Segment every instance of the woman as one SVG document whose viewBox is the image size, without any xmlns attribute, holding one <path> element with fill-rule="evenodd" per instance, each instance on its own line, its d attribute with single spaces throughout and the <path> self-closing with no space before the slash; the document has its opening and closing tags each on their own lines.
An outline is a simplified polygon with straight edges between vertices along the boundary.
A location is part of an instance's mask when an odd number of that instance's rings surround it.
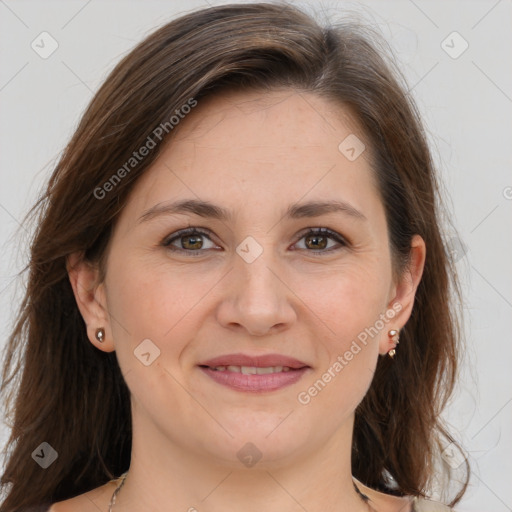
<svg viewBox="0 0 512 512">
<path fill-rule="evenodd" d="M 153 33 L 120 62 L 92 100 L 33 213 L 40 214 L 32 247 L 28 288 L 7 352 L 2 391 L 15 388 L 10 445 L 14 446 L 0 482 L 11 486 L 0 512 L 41 509 L 56 512 L 96 510 L 259 510 L 404 511 L 449 510 L 427 497 L 443 461 L 440 452 L 452 441 L 439 416 L 453 389 L 457 371 L 458 323 L 449 301 L 452 272 L 438 224 L 436 177 L 416 110 L 391 69 L 364 31 L 353 24 L 325 29 L 295 7 L 250 3 L 211 8 L 185 15 Z M 449 506 L 461 500 L 468 480 Z"/>
</svg>

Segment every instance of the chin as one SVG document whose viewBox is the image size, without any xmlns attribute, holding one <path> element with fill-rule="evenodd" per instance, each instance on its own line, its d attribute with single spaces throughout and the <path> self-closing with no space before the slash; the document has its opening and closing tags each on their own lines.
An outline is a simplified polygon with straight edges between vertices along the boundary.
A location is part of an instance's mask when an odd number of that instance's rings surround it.
<svg viewBox="0 0 512 512">
<path fill-rule="evenodd" d="M 305 434 L 297 429 L 292 431 L 284 426 L 283 417 L 278 421 L 269 423 L 263 428 L 254 428 L 254 424 L 249 428 L 243 429 L 239 424 L 237 430 L 228 430 L 234 437 L 228 439 L 226 435 L 216 441 L 212 455 L 233 469 L 240 469 L 241 464 L 249 468 L 256 467 L 260 469 L 269 469 L 287 465 L 296 459 L 297 455 L 307 447 L 309 439 Z"/>
</svg>

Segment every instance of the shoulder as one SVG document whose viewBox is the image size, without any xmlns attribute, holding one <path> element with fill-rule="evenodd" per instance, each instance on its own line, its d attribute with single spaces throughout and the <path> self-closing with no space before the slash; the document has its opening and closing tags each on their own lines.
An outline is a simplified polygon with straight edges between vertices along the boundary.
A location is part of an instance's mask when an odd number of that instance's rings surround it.
<svg viewBox="0 0 512 512">
<path fill-rule="evenodd" d="M 373 507 L 380 512 L 416 512 L 412 506 L 413 498 L 409 496 L 399 497 L 377 491 L 364 485 L 358 480 L 354 479 L 360 491 L 370 499 Z"/>
<path fill-rule="evenodd" d="M 417 498 L 413 498 L 413 505 L 412 512 L 456 512 L 452 508 L 448 507 L 448 506 L 438 502 L 425 499 Z"/>
<path fill-rule="evenodd" d="M 399 497 L 383 493 L 370 488 L 358 481 L 356 481 L 359 488 L 373 503 L 374 508 L 380 512 L 455 512 L 452 508 L 438 502 L 410 496 Z"/>
<path fill-rule="evenodd" d="M 98 512 L 98 510 L 107 510 L 110 500 L 118 482 L 117 480 L 113 480 L 103 485 L 83 494 L 66 500 L 54 503 L 51 506 L 48 510 L 48 512 Z"/>
<path fill-rule="evenodd" d="M 360 482 L 356 480 L 358 487 L 362 493 L 369 497 L 374 507 L 380 512 L 456 512 L 447 506 L 438 502 L 408 496 L 400 497 L 387 494 L 377 491 L 366 486 Z M 48 512 L 98 512 L 98 510 L 106 510 L 119 480 L 113 480 L 105 484 L 84 494 L 59 502 L 54 503 L 48 508 Z"/>
</svg>

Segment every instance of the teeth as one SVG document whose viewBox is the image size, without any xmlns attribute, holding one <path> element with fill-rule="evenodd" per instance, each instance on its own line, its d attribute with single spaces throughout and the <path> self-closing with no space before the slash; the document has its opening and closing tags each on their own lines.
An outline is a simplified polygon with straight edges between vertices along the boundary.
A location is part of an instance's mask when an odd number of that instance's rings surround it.
<svg viewBox="0 0 512 512">
<path fill-rule="evenodd" d="M 258 375 L 274 373 L 287 372 L 292 370 L 288 367 L 284 366 L 266 367 L 256 367 L 238 366 L 231 365 L 227 366 L 219 366 L 215 367 L 216 371 L 227 371 L 245 374 L 246 375 Z"/>
<path fill-rule="evenodd" d="M 283 368 L 284 367 L 281 366 L 277 367 L 262 367 L 256 368 L 256 373 L 259 375 L 263 374 L 276 373 L 282 372 Z"/>
</svg>

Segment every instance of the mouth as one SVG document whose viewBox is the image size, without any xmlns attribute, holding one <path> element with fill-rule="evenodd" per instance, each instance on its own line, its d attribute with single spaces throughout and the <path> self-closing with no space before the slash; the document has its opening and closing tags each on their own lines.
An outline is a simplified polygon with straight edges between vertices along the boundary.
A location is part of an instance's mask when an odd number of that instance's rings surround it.
<svg viewBox="0 0 512 512">
<path fill-rule="evenodd" d="M 215 358 L 198 365 L 202 372 L 217 383 L 238 391 L 257 393 L 273 391 L 286 387 L 295 383 L 312 367 L 296 359 L 285 356 L 274 354 L 262 356 L 250 356 L 242 354 L 233 354 Z"/>
<path fill-rule="evenodd" d="M 286 372 L 290 371 L 297 370 L 297 368 L 291 368 L 287 366 L 272 366 L 266 367 L 244 366 L 229 365 L 229 366 L 222 365 L 217 367 L 201 366 L 204 368 L 208 368 L 215 371 L 225 371 L 237 373 L 241 373 L 245 375 L 259 375 L 277 373 Z"/>
</svg>

